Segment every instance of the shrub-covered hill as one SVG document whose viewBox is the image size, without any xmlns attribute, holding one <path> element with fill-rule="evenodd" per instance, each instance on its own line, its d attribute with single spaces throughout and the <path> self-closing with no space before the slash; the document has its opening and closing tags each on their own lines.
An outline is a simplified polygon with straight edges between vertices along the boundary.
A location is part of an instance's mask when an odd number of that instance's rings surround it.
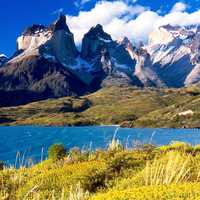
<svg viewBox="0 0 200 200">
<path fill-rule="evenodd" d="M 188 144 L 180 142 L 175 142 L 167 146 L 159 147 L 155 147 L 151 145 L 141 145 L 134 149 L 124 149 L 118 141 L 113 141 L 109 146 L 107 150 L 97 150 L 93 152 L 82 151 L 76 148 L 66 151 L 62 145 L 55 145 L 50 148 L 49 153 L 49 159 L 28 168 L 22 167 L 18 169 L 7 167 L 1 168 L 0 173 L 0 200 L 21 200 L 23 199 L 32 200 L 38 199 L 41 200 L 136 200 L 200 200 L 200 146 L 193 147 Z"/>
<path fill-rule="evenodd" d="M 78 97 L 68 97 L 57 99 L 53 99 L 32 103 L 23 106 L 0 108 L 0 122 L 3 126 L 4 124 L 13 125 L 19 124 L 40 125 L 84 125 L 119 124 L 123 126 L 132 127 L 199 127 L 200 105 L 200 89 L 197 85 L 189 88 L 175 89 L 156 89 L 150 88 L 142 89 L 131 87 L 110 87 L 104 88 L 95 93 L 85 96 L 77 98 Z"/>
</svg>

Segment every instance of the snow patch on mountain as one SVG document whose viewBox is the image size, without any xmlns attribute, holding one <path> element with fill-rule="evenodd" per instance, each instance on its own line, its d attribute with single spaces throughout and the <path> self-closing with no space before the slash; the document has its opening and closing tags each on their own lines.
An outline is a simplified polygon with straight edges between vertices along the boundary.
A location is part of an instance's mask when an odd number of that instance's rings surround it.
<svg viewBox="0 0 200 200">
<path fill-rule="evenodd" d="M 0 58 L 6 58 L 8 57 L 4 54 L 0 54 Z"/>
<path fill-rule="evenodd" d="M 8 61 L 8 57 L 4 54 L 0 54 L 0 66 L 1 66 Z"/>
<path fill-rule="evenodd" d="M 87 71 L 91 71 L 92 69 L 92 65 L 88 63 L 88 62 L 84 60 L 79 56 L 76 58 L 76 64 L 71 66 L 72 69 L 80 70 Z"/>
<path fill-rule="evenodd" d="M 18 50 L 31 50 L 35 48 L 37 48 L 42 45 L 46 43 L 52 36 L 52 32 L 51 31 L 47 31 L 47 33 L 44 29 L 42 32 L 35 32 L 35 34 L 33 35 L 23 35 L 19 37 L 18 36 L 17 43 Z"/>
<path fill-rule="evenodd" d="M 109 43 L 113 41 L 111 40 L 106 39 L 99 37 L 98 37 L 98 39 L 106 43 Z"/>
<path fill-rule="evenodd" d="M 43 53 L 43 57 L 49 61 L 52 62 L 57 62 L 56 58 L 55 57 L 55 56 L 45 53 Z"/>
</svg>

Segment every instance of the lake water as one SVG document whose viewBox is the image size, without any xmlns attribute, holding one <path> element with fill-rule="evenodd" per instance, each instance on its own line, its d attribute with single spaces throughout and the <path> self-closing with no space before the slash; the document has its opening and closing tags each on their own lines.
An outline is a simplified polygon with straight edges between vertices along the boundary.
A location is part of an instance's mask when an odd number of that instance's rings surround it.
<svg viewBox="0 0 200 200">
<path fill-rule="evenodd" d="M 0 127 L 0 160 L 6 161 L 9 164 L 15 164 L 17 158 L 19 164 L 23 160 L 28 160 L 29 158 L 36 162 L 42 159 L 45 159 L 47 155 L 47 151 L 49 146 L 55 143 L 63 143 L 68 149 L 73 147 L 77 147 L 88 150 L 89 149 L 106 148 L 108 144 L 112 139 L 114 135 L 125 145 L 130 148 L 135 142 L 148 143 L 152 143 L 158 145 L 163 145 L 168 144 L 172 141 L 182 141 L 190 143 L 194 145 L 196 144 L 200 144 L 200 130 L 196 129 L 137 129 L 121 128 L 114 126 L 101 126 L 79 127 L 46 127 L 24 126 L 15 126 L 13 127 Z"/>
</svg>

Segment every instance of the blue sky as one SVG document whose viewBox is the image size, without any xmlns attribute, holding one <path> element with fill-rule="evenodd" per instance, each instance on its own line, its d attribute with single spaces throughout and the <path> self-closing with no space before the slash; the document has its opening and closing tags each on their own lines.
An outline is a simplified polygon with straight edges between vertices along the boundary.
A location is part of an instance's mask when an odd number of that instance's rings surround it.
<svg viewBox="0 0 200 200">
<path fill-rule="evenodd" d="M 33 0 L 29 1 L 25 0 L 1 0 L 0 11 L 0 52 L 8 55 L 12 55 L 16 48 L 16 39 L 26 27 L 35 23 L 44 24 L 48 24 L 55 20 L 57 15 L 55 11 L 61 9 L 62 9 L 65 14 L 70 17 L 75 16 L 79 16 L 79 11 L 87 11 L 89 12 L 101 1 L 93 0 Z M 139 5 L 141 6 L 140 10 L 144 6 L 144 11 L 140 11 L 136 15 L 128 15 L 128 17 L 136 17 L 143 12 L 147 9 L 159 14 L 160 16 L 165 15 L 171 11 L 172 7 L 179 1 L 175 0 L 139 0 L 135 3 L 132 2 L 135 0 L 121 0 L 128 6 L 133 5 L 131 6 Z M 182 3 L 187 4 L 187 8 L 183 9 L 182 13 L 183 12 L 191 13 L 197 11 L 200 7 L 200 0 L 187 0 L 187 2 L 182 0 Z M 79 42 L 81 36 L 78 33 L 77 27 L 77 23 L 82 21 L 78 18 L 74 18 L 74 20 L 69 22 L 70 26 L 76 33 L 77 42 Z M 88 27 L 82 27 L 83 34 Z M 108 30 L 111 25 L 105 22 Z M 126 13 L 120 13 L 119 15 L 123 15 Z M 118 18 L 115 14 L 114 19 Z M 117 1 L 109 1 L 112 2 L 118 2 Z M 106 13 L 110 11 L 105 10 Z M 115 33 L 113 29 L 111 32 Z M 90 23 L 93 25 L 94 22 Z M 104 15 L 104 13 L 101 14 Z M 132 37 L 132 35 L 129 36 Z"/>
</svg>

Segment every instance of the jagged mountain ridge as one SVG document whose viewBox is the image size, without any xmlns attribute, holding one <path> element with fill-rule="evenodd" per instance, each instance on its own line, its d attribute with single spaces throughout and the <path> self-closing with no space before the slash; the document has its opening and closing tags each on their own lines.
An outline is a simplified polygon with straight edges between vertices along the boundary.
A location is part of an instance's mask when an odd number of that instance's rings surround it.
<svg viewBox="0 0 200 200">
<path fill-rule="evenodd" d="M 96 27 L 92 27 L 89 32 L 84 35 L 82 45 L 81 53 L 81 57 L 87 61 L 91 66 L 91 68 L 99 72 L 99 70 L 103 70 L 104 73 L 103 78 L 101 85 L 126 84 L 137 84 L 136 79 L 132 74 L 136 62 L 134 58 L 132 58 L 125 44 L 113 40 L 109 34 L 105 33 L 102 26 L 98 24 Z"/>
<path fill-rule="evenodd" d="M 73 34 L 67 25 L 65 16 L 61 15 L 59 19 L 54 23 L 47 27 L 42 25 L 34 25 L 26 29 L 23 33 L 17 40 L 17 50 L 13 56 L 9 59 L 0 60 L 0 101 L 2 106 L 23 104 L 32 101 L 49 98 L 55 98 L 65 96 L 80 95 L 97 90 L 102 87 L 109 85 L 126 85 L 162 87 L 180 87 L 200 82 L 200 26 L 183 27 L 166 25 L 158 28 L 149 36 L 149 44 L 138 47 L 134 47 L 127 37 L 114 41 L 110 35 L 104 32 L 103 27 L 99 24 L 91 28 L 84 36 L 80 53 L 76 47 Z M 4 101 L 5 94 L 10 97 L 17 92 L 18 100 Z"/>
<path fill-rule="evenodd" d="M 0 70 L 0 105 L 3 106 L 18 105 L 33 101 L 49 98 L 55 98 L 55 97 L 83 95 L 84 93 L 93 91 L 92 84 L 89 85 L 81 79 L 66 66 L 69 65 L 71 66 L 76 64 L 75 60 L 78 56 L 78 52 L 74 43 L 73 35 L 69 30 L 66 24 L 64 16 L 61 16 L 55 23 L 49 27 L 45 27 L 41 25 L 34 25 L 26 30 L 17 40 L 17 51 L 14 55 L 8 62 L 4 63 Z M 10 96 L 9 101 L 7 100 L 7 96 Z"/>
<path fill-rule="evenodd" d="M 143 48 L 149 53 L 151 59 L 151 63 L 150 67 L 158 76 L 168 87 L 180 87 L 190 85 L 199 82 L 200 78 L 199 74 L 197 72 L 199 67 L 200 45 L 200 30 L 199 26 L 188 26 L 184 27 L 167 25 L 158 28 L 152 32 L 149 37 L 149 41 L 148 45 Z"/>
<path fill-rule="evenodd" d="M 64 96 L 80 95 L 97 90 L 103 85 L 108 83 L 115 84 L 133 84 L 131 75 L 132 71 L 128 68 L 135 64 L 134 63 L 133 59 L 131 59 L 124 47 L 113 41 L 111 37 L 103 31 L 103 28 L 100 24 L 92 28 L 85 36 L 85 46 L 84 51 L 79 52 L 75 46 L 74 37 L 67 25 L 65 16 L 61 15 L 59 19 L 53 24 L 47 27 L 40 25 L 34 25 L 26 29 L 23 33 L 17 40 L 17 51 L 7 62 L 3 64 L 0 70 L 0 106 L 6 106 L 22 104 L 33 101 L 49 98 L 56 98 Z M 94 45 L 96 41 L 96 47 L 91 50 L 91 45 L 87 43 L 87 37 L 89 34 L 89 38 L 94 38 L 94 42 L 89 40 Z M 124 67 L 124 63 L 128 61 L 130 63 L 129 67 L 120 71 L 116 68 Z M 119 51 L 123 51 L 125 59 L 120 59 Z M 85 57 L 84 53 L 91 53 L 92 57 L 88 55 Z M 9 96 L 10 101 L 7 100 L 7 96 Z M 126 73 L 129 71 L 130 76 Z M 98 37 L 99 33 L 102 37 Z"/>
</svg>

